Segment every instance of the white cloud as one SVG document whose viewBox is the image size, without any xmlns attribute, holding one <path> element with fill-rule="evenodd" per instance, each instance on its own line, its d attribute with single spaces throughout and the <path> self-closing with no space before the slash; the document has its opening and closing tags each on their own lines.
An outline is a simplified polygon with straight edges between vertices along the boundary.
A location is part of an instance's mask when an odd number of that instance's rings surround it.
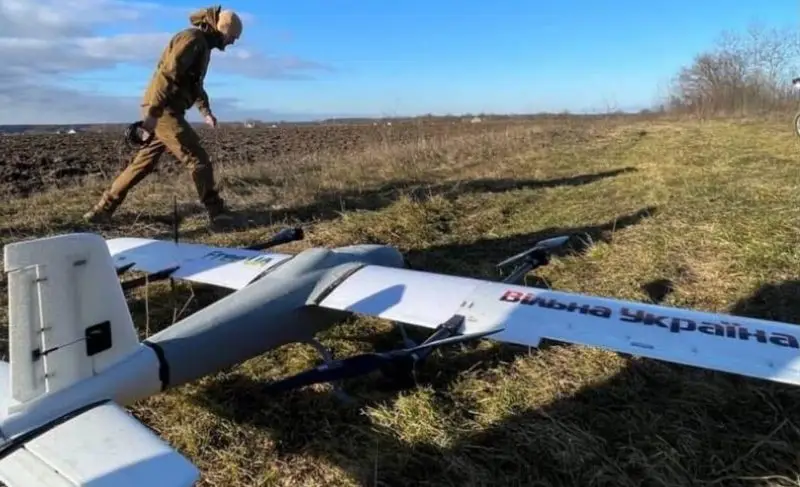
<svg viewBox="0 0 800 487">
<path fill-rule="evenodd" d="M 130 98 L 104 96 L 65 87 L 60 83 L 71 77 L 95 70 L 106 70 L 128 65 L 152 68 L 172 33 L 146 31 L 147 22 L 155 15 L 172 17 L 188 26 L 188 10 L 154 3 L 113 0 L 0 0 L 0 78 L 0 97 L 4 108 L 0 113 L 0 124 L 55 123 L 81 123 L 89 121 L 123 121 L 138 117 L 139 93 L 132 93 Z M 301 78 L 308 71 L 326 70 L 325 65 L 292 57 L 277 57 L 249 49 L 245 46 L 234 45 L 225 52 L 214 51 L 211 68 L 214 75 L 235 74 L 256 78 Z M 218 104 L 228 116 L 238 118 L 234 100 L 211 100 L 216 110 Z M 102 28 L 128 32 L 105 36 L 97 33 Z"/>
<path fill-rule="evenodd" d="M 146 2 L 127 2 L 119 0 L 0 0 L 0 25 L 4 25 L 0 35 L 4 37 L 31 38 L 56 38 L 90 36 L 93 27 L 116 22 L 135 22 L 145 20 L 149 14 L 167 9 L 174 12 L 174 8 Z"/>
</svg>

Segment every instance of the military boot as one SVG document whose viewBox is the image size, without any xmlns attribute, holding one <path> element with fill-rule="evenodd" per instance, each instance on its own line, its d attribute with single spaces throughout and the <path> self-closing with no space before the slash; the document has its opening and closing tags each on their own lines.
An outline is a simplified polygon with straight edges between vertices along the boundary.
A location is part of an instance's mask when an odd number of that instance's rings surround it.
<svg viewBox="0 0 800 487">
<path fill-rule="evenodd" d="M 84 214 L 83 217 L 84 222 L 94 224 L 105 224 L 110 223 L 113 215 L 114 209 L 107 205 L 102 204 L 102 202 L 97 204 L 89 211 Z"/>
<path fill-rule="evenodd" d="M 235 216 L 221 201 L 219 204 L 208 206 L 207 209 L 210 226 L 213 230 L 220 231 L 229 230 L 234 228 L 238 225 Z"/>
</svg>

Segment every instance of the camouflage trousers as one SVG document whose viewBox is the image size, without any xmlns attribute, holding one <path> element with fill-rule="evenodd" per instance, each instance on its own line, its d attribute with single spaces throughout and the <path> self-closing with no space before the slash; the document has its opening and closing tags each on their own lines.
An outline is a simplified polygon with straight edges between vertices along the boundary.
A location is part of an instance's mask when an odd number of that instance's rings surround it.
<svg viewBox="0 0 800 487">
<path fill-rule="evenodd" d="M 206 151 L 202 146 L 199 136 L 182 115 L 166 111 L 158 119 L 155 129 L 155 136 L 150 143 L 139 150 L 130 163 L 116 178 L 111 185 L 103 194 L 96 208 L 112 213 L 124 200 L 128 193 L 132 189 L 154 170 L 162 155 L 167 150 L 181 163 L 189 168 L 199 198 L 212 217 L 224 211 L 224 202 L 219 195 L 215 182 L 213 167 Z"/>
</svg>

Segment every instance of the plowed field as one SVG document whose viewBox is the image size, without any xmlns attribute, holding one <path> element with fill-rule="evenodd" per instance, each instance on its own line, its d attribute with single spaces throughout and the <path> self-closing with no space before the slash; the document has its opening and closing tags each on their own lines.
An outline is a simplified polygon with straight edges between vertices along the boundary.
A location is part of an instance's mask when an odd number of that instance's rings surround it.
<svg viewBox="0 0 800 487">
<path fill-rule="evenodd" d="M 501 121 L 475 124 L 460 122 L 378 124 L 280 126 L 276 127 L 199 129 L 205 148 L 217 164 L 255 162 L 278 157 L 288 158 L 323 152 L 347 152 L 378 144 L 395 144 L 453 135 L 468 135 L 525 123 L 521 121 Z M 122 132 L 97 133 L 86 132 L 75 134 L 30 134 L 0 136 L 0 194 L 26 196 L 45 187 L 62 187 L 86 176 L 95 175 L 107 176 L 115 173 L 127 163 L 136 151 L 123 144 Z M 176 160 L 170 156 L 165 156 L 159 165 L 159 171 L 168 171 L 175 168 Z"/>
</svg>

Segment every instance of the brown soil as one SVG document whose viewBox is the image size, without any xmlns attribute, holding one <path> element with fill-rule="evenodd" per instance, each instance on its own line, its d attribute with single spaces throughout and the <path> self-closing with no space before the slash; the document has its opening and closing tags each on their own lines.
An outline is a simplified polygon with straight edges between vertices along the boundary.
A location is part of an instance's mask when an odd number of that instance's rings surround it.
<svg viewBox="0 0 800 487">
<path fill-rule="evenodd" d="M 347 152 L 382 143 L 391 144 L 429 139 L 445 136 L 485 133 L 487 125 L 500 130 L 523 121 L 505 120 L 475 124 L 451 121 L 428 123 L 407 122 L 388 125 L 384 122 L 375 124 L 283 126 L 276 127 L 199 129 L 205 147 L 216 164 L 222 164 L 263 161 L 270 158 L 303 156 L 323 152 Z M 85 132 L 76 134 L 30 134 L 0 136 L 0 195 L 27 196 L 43 189 L 71 185 L 88 176 L 111 177 L 126 165 L 136 151 L 122 141 L 122 132 L 95 133 Z M 176 169 L 176 160 L 167 154 L 159 164 L 159 172 Z"/>
</svg>

